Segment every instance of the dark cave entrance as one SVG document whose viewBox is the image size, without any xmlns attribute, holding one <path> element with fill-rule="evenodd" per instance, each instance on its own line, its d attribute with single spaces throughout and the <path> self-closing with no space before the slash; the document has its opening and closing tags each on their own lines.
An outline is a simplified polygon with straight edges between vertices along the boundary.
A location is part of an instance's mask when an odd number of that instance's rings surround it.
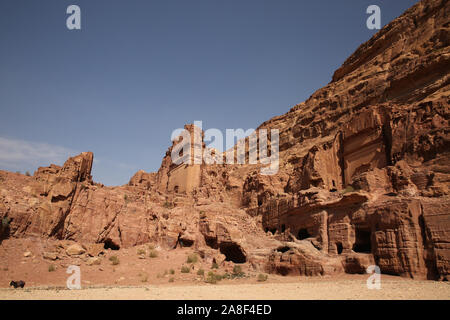
<svg viewBox="0 0 450 320">
<path fill-rule="evenodd" d="M 239 245 L 233 242 L 224 242 L 220 244 L 220 252 L 226 256 L 226 261 L 231 261 L 235 263 L 245 263 L 246 261 L 246 257 L 243 251 Z"/>
<path fill-rule="evenodd" d="M 278 252 L 284 253 L 290 250 L 291 248 L 287 246 L 283 246 L 278 248 L 275 250 Z"/>
<path fill-rule="evenodd" d="M 343 246 L 342 243 L 338 242 L 337 241 L 336 245 L 337 252 L 339 255 L 342 254 L 343 250 Z"/>
<path fill-rule="evenodd" d="M 120 248 L 120 246 L 115 243 L 110 239 L 108 239 L 104 241 L 104 249 L 119 250 Z"/>
<path fill-rule="evenodd" d="M 204 236 L 205 241 L 207 245 L 208 246 L 214 249 L 218 249 L 218 244 L 217 239 L 216 237 Z"/>
<path fill-rule="evenodd" d="M 284 223 L 281 227 L 281 232 L 285 232 L 286 228 L 285 224 Z"/>
<path fill-rule="evenodd" d="M 299 240 L 303 240 L 308 238 L 311 237 L 311 236 L 306 228 L 305 228 L 298 230 L 297 239 Z"/>
<path fill-rule="evenodd" d="M 356 226 L 355 231 L 355 242 L 353 246 L 353 250 L 354 252 L 367 253 L 371 253 L 371 233 L 369 229 Z"/>
<path fill-rule="evenodd" d="M 179 234 L 177 240 L 177 241 L 174 248 L 178 248 L 177 247 L 179 243 L 180 247 L 191 247 L 194 243 L 194 241 L 190 239 L 184 239 L 181 234 Z"/>
</svg>

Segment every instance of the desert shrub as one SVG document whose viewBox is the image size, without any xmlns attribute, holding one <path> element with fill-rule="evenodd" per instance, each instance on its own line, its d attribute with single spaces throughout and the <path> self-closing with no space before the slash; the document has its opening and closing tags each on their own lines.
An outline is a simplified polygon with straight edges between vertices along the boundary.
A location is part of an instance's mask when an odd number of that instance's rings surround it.
<svg viewBox="0 0 450 320">
<path fill-rule="evenodd" d="M 158 252 L 155 250 L 151 250 L 149 254 L 150 259 L 151 258 L 155 258 L 158 257 Z"/>
<path fill-rule="evenodd" d="M 140 255 L 145 255 L 146 254 L 146 250 L 144 248 L 140 248 L 137 250 L 137 254 Z"/>
<path fill-rule="evenodd" d="M 202 276 L 204 275 L 204 270 L 203 269 L 199 269 L 197 272 L 197 275 Z"/>
<path fill-rule="evenodd" d="M 214 284 L 221 280 L 222 280 L 222 276 L 214 273 L 215 272 L 209 271 L 205 280 L 206 283 Z"/>
<path fill-rule="evenodd" d="M 174 278 L 172 277 L 170 278 L 169 279 L 170 284 L 171 283 L 174 282 Z"/>
<path fill-rule="evenodd" d="M 228 273 L 224 273 L 221 277 L 223 278 L 221 279 L 231 279 L 232 277 L 232 275 Z"/>
<path fill-rule="evenodd" d="M 181 269 L 181 273 L 189 273 L 190 272 L 190 268 L 187 266 L 182 266 Z"/>
<path fill-rule="evenodd" d="M 242 270 L 241 266 L 235 265 L 233 269 L 233 274 L 238 274 L 242 272 Z"/>
<path fill-rule="evenodd" d="M 28 171 L 26 171 L 25 175 L 29 177 L 30 176 L 31 176 L 30 172 Z"/>
<path fill-rule="evenodd" d="M 213 262 L 211 268 L 214 269 L 218 269 L 219 267 L 217 263 L 215 262 Z"/>
<path fill-rule="evenodd" d="M 52 272 L 56 270 L 56 267 L 52 264 L 48 266 L 48 272 Z"/>
<path fill-rule="evenodd" d="M 175 273 L 175 270 L 174 269 L 170 269 L 169 273 L 172 275 L 176 274 Z"/>
<path fill-rule="evenodd" d="M 187 258 L 187 263 L 197 263 L 198 259 L 198 258 L 197 254 L 193 253 L 195 254 L 190 254 Z"/>
<path fill-rule="evenodd" d="M 155 249 L 155 245 L 151 243 L 150 243 L 148 244 L 147 245 L 148 249 L 152 250 Z"/>
<path fill-rule="evenodd" d="M 268 279 L 268 275 L 263 274 L 259 274 L 257 277 L 257 281 L 259 282 L 263 282 L 267 280 Z"/>
<path fill-rule="evenodd" d="M 120 261 L 118 257 L 114 255 L 113 257 L 112 255 L 109 259 L 113 265 L 117 265 L 121 262 Z"/>
<path fill-rule="evenodd" d="M 242 270 L 241 266 L 235 265 L 233 269 L 233 273 L 232 277 L 235 278 L 240 278 L 245 276 L 245 274 Z"/>
</svg>

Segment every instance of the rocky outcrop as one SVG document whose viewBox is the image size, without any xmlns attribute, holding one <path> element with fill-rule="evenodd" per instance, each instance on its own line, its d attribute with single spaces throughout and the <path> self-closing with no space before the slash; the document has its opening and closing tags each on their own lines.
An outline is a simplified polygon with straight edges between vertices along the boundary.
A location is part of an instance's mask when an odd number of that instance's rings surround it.
<svg viewBox="0 0 450 320">
<path fill-rule="evenodd" d="M 171 159 L 172 151 L 182 140 L 173 141 L 156 173 L 137 172 L 125 186 L 107 187 L 93 183 L 91 176 L 93 154 L 88 152 L 69 159 L 62 167 L 54 165 L 38 169 L 32 177 L 0 171 L 0 217 L 2 221 L 1 238 L 37 236 L 76 241 L 94 258 L 102 248 L 115 250 L 154 241 L 167 251 L 182 246 L 193 246 L 203 258 L 219 263 L 247 263 L 255 269 L 289 275 L 323 275 L 343 272 L 363 274 L 369 265 L 377 264 L 383 273 L 426 279 L 447 279 L 450 267 L 450 153 L 449 106 L 450 98 L 449 1 L 423 0 L 386 26 L 354 52 L 334 74 L 331 82 L 285 114 L 266 121 L 258 129 L 279 129 L 279 172 L 273 176 L 260 174 L 260 165 L 176 164 Z M 193 135 L 204 136 L 192 124 L 184 128 Z M 196 142 L 192 145 L 206 151 L 204 144 Z M 48 259 L 58 258 L 56 253 L 48 252 Z"/>
</svg>

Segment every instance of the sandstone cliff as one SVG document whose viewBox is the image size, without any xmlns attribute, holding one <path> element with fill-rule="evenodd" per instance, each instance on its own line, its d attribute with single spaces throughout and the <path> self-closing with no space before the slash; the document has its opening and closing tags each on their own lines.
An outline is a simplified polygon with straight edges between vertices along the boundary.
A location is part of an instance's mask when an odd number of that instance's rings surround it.
<svg viewBox="0 0 450 320">
<path fill-rule="evenodd" d="M 84 153 L 70 159 L 61 167 L 53 165 L 38 169 L 32 177 L 0 171 L 0 217 L 2 221 L 1 238 L 37 236 L 73 240 L 83 243 L 102 243 L 105 247 L 116 249 L 155 241 L 170 251 L 179 245 L 195 247 L 203 257 L 249 264 L 255 269 L 284 274 L 320 275 L 343 272 L 363 273 L 368 265 L 377 264 L 383 273 L 430 279 L 444 279 L 448 277 L 450 266 L 450 161 L 449 124 L 450 78 L 449 21 L 450 5 L 448 1 L 423 0 L 390 23 L 355 51 L 334 74 L 331 82 L 285 114 L 263 123 L 258 129 L 280 129 L 280 171 L 274 176 L 263 176 L 256 165 L 173 165 L 170 146 L 157 173 L 137 172 L 126 186 L 106 187 L 92 182 L 91 173 L 93 153 Z"/>
</svg>

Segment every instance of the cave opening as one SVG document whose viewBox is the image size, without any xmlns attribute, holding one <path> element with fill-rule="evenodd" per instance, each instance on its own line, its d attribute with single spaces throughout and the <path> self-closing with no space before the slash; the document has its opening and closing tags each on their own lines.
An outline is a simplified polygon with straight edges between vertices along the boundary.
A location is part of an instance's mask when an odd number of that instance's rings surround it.
<svg viewBox="0 0 450 320">
<path fill-rule="evenodd" d="M 342 254 L 343 250 L 343 246 L 342 243 L 338 242 L 336 244 L 337 252 L 339 255 Z"/>
<path fill-rule="evenodd" d="M 286 228 L 285 224 L 284 223 L 281 227 L 281 232 L 285 232 Z"/>
<path fill-rule="evenodd" d="M 204 236 L 205 241 L 207 245 L 208 246 L 214 249 L 218 249 L 218 246 L 217 237 Z"/>
<path fill-rule="evenodd" d="M 191 247 L 194 243 L 194 241 L 189 239 L 181 239 L 180 237 L 180 246 L 183 247 Z"/>
<path fill-rule="evenodd" d="M 182 238 L 181 232 L 178 236 L 177 241 L 174 248 L 178 248 L 177 247 L 179 243 L 180 247 L 191 247 L 194 243 L 194 241 L 190 239 L 186 239 Z"/>
<path fill-rule="evenodd" d="M 224 260 L 229 261 L 231 261 L 235 263 L 245 263 L 246 261 L 246 257 L 241 247 L 237 244 L 233 242 L 224 242 L 220 244 L 220 252 L 225 255 L 226 259 Z"/>
<path fill-rule="evenodd" d="M 353 250 L 354 252 L 365 253 L 371 253 L 371 233 L 369 229 L 362 228 L 357 226 L 355 229 L 355 242 L 353 246 Z"/>
<path fill-rule="evenodd" d="M 120 248 L 120 246 L 112 241 L 111 239 L 108 239 L 104 241 L 104 249 L 119 250 Z"/>
<path fill-rule="evenodd" d="M 311 237 L 311 236 L 306 228 L 305 228 L 298 230 L 297 239 L 299 240 L 303 240 L 308 238 Z"/>
<path fill-rule="evenodd" d="M 290 250 L 291 248 L 287 246 L 281 246 L 283 247 L 279 247 L 275 250 L 278 252 L 284 253 Z"/>
</svg>

